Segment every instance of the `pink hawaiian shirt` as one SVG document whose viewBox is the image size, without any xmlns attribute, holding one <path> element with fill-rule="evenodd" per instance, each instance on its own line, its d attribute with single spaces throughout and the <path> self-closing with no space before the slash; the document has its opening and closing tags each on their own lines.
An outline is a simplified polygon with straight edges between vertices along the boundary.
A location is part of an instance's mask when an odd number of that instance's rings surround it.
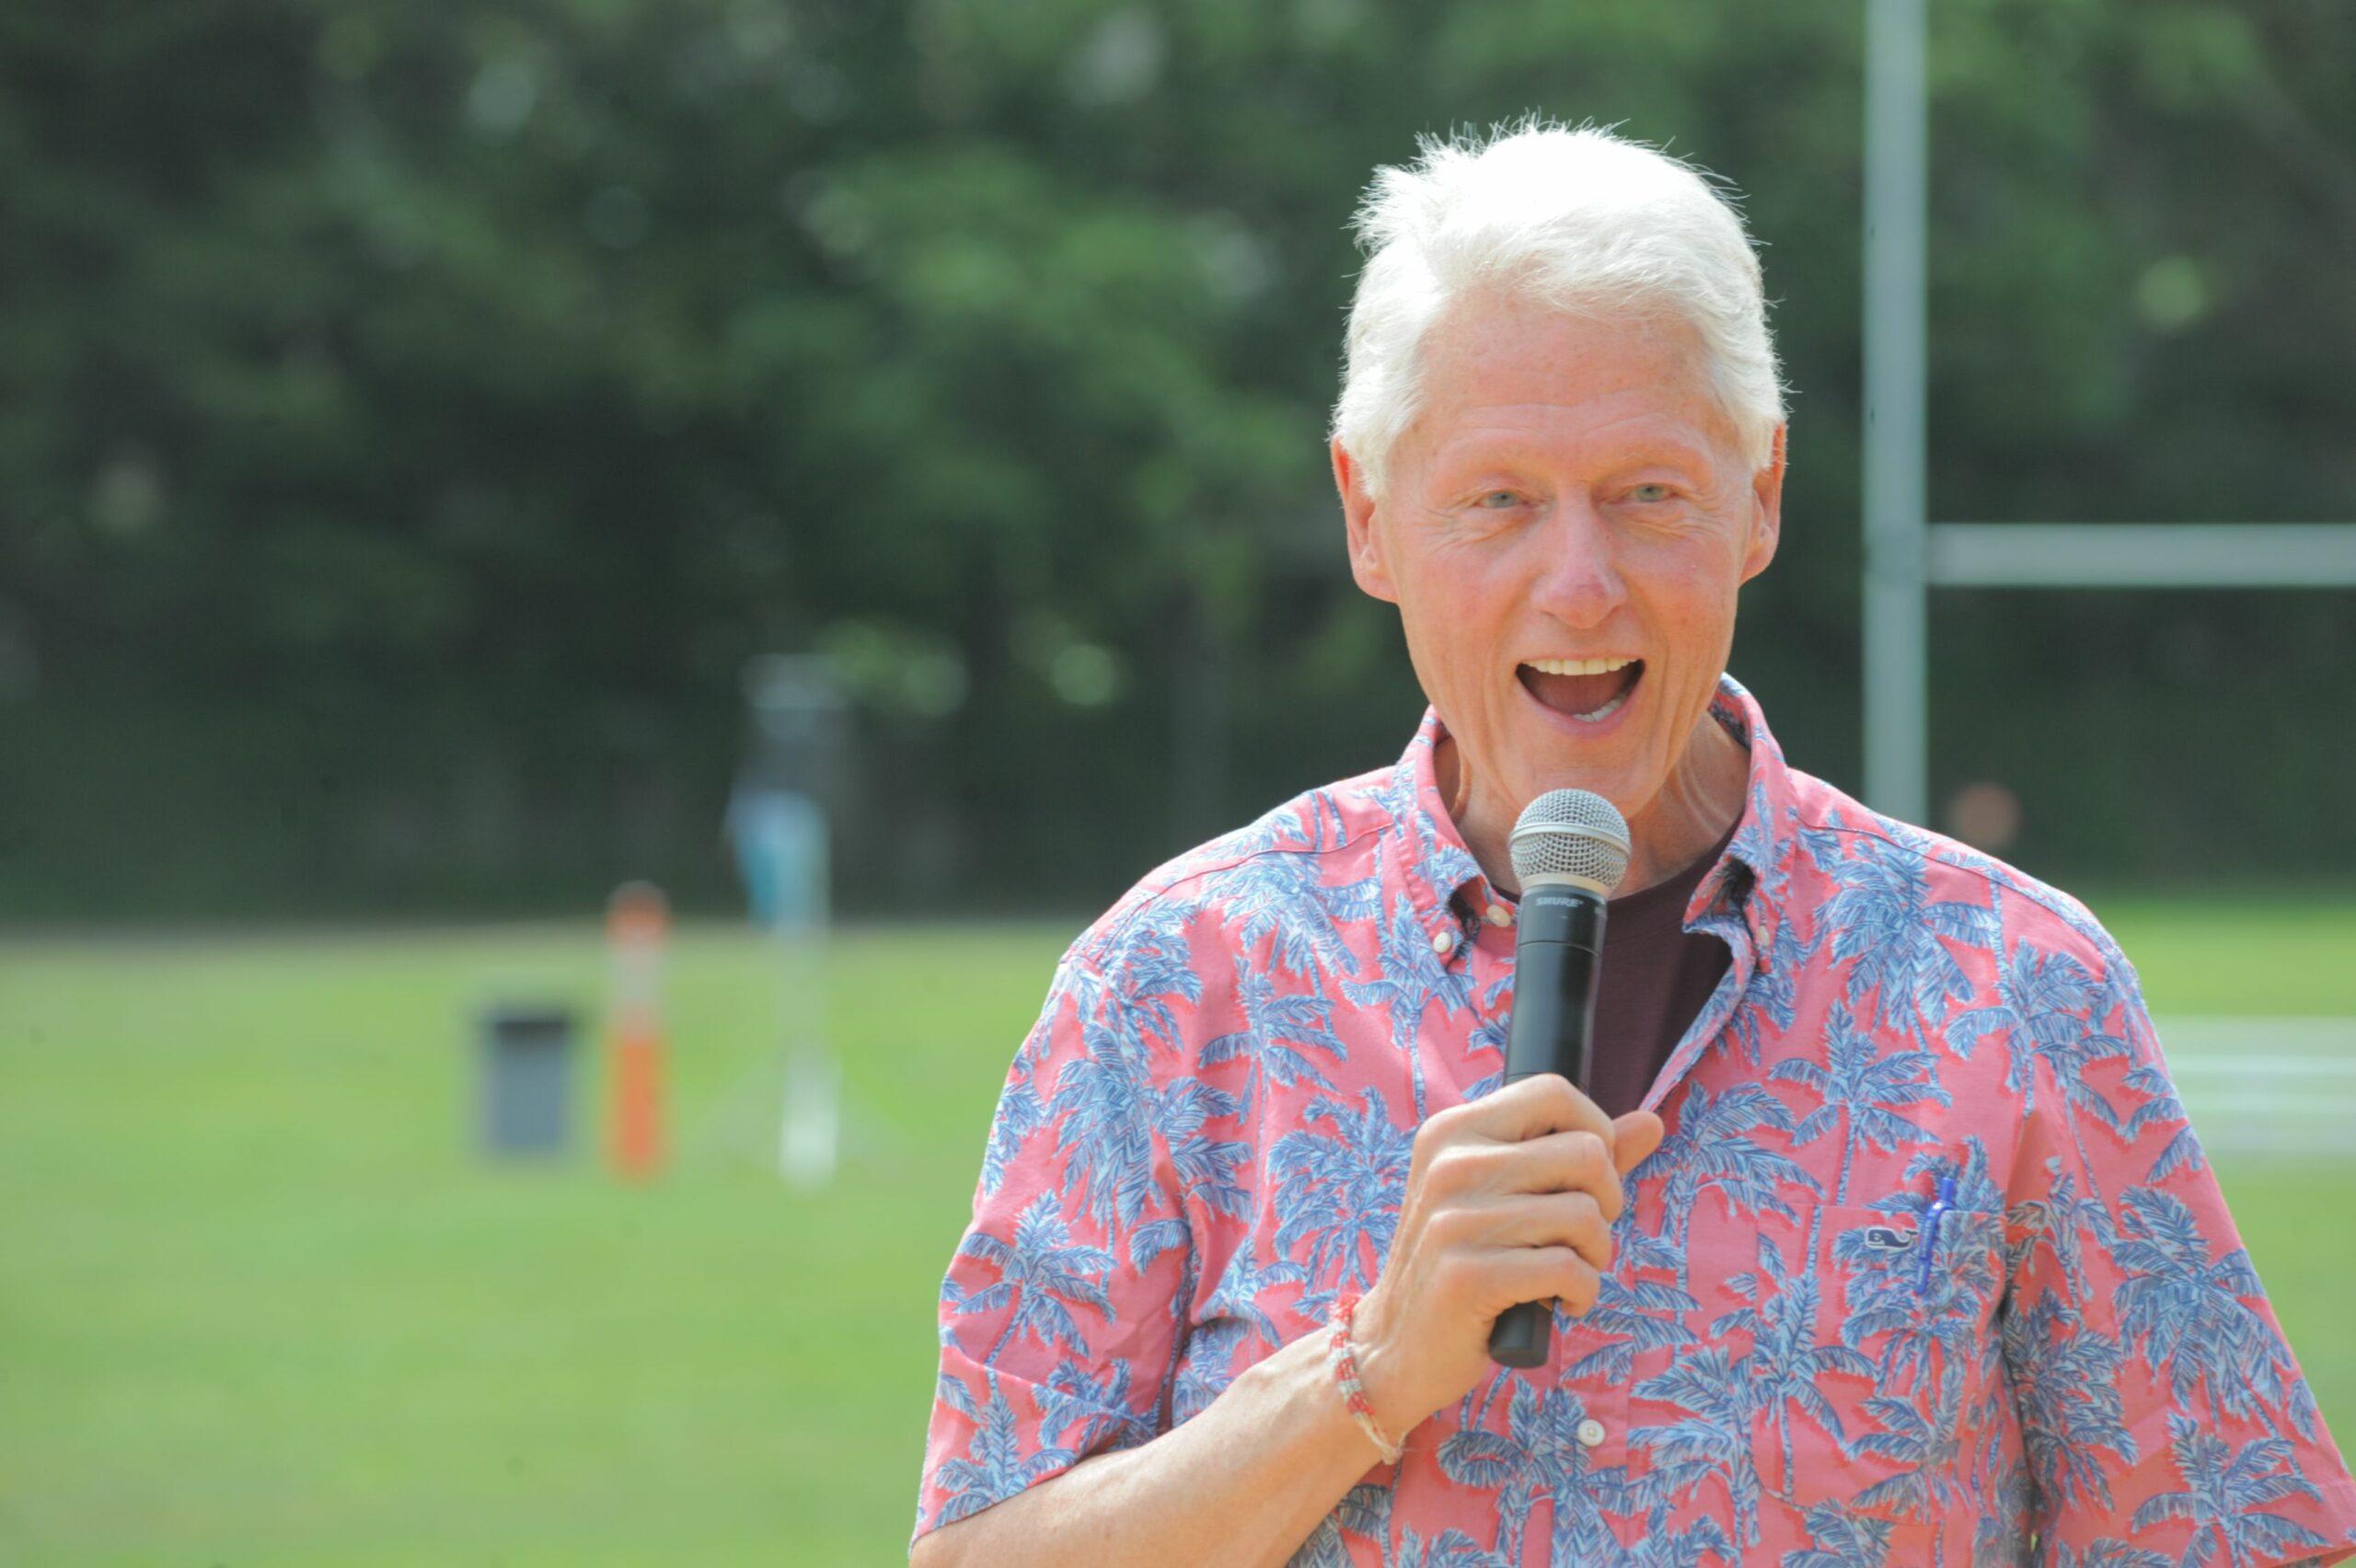
<svg viewBox="0 0 2356 1568">
<path fill-rule="evenodd" d="M 1884 817 L 1784 763 L 1754 699 L 1728 677 L 1712 712 L 1750 752 L 1748 805 L 1732 841 L 1692 895 L 1685 924 L 1729 943 L 1731 968 L 1650 1089 L 1669 1136 L 1636 1172 L 1601 1300 L 1583 1318 L 1559 1314 L 1548 1366 L 1494 1375 L 1408 1435 L 1402 1462 L 1375 1466 L 1298 1551 L 1297 1564 L 1885 1564 L 2246 1565 L 2334 1561 L 2356 1548 L 2356 1490 L 2283 1337 L 2169 1079 L 2131 965 L 2082 904 L 1968 847 Z M 1434 789 L 1431 714 L 1397 766 L 1309 793 L 1151 874 L 1074 943 L 1008 1077 L 940 1304 L 941 1366 L 915 1526 L 918 1536 L 1042 1482 L 1098 1451 L 1142 1444 L 1207 1408 L 1244 1367 L 1318 1327 L 1336 1293 L 1373 1283 L 1393 1237 L 1417 1124 L 1499 1084 L 1515 936 Z"/>
</svg>

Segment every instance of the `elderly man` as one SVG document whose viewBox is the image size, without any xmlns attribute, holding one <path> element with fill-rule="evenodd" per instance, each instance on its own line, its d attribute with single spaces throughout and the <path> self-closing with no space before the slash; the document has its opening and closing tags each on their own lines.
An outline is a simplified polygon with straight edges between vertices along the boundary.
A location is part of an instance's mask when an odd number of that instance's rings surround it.
<svg viewBox="0 0 2356 1568">
<path fill-rule="evenodd" d="M 1149 876 L 1072 946 L 1008 1078 L 940 1307 L 941 1366 L 911 1559 L 923 1563 L 2271 1563 L 2337 1561 L 2356 1546 L 2356 1492 L 2284 1341 L 2167 1078 L 2131 965 L 2081 904 L 1979 852 L 1875 813 L 1785 763 L 1754 698 L 1725 674 L 1738 590 L 1776 551 L 1785 430 L 1758 265 L 1735 212 L 1687 167 L 1610 135 L 1535 124 L 1380 173 L 1359 222 L 1371 253 L 1356 296 L 1332 454 L 1357 582 L 1394 605 L 1430 709 L 1397 766 L 1312 791 Z M 1527 801 L 1566 785 L 1600 792 L 1627 818 L 1634 855 L 1610 912 L 1590 1083 L 1543 1076 L 1499 1088 L 1518 896 L 1506 836 Z M 1515 1302 L 1558 1301 L 1548 1365 L 1507 1372 L 1486 1354 L 1492 1323 Z"/>
</svg>

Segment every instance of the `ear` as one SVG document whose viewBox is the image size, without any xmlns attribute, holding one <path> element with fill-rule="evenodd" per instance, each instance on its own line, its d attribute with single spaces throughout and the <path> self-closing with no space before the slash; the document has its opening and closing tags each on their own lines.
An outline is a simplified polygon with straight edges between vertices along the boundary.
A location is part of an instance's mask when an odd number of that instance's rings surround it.
<svg viewBox="0 0 2356 1568">
<path fill-rule="evenodd" d="M 1330 443 L 1330 455 L 1345 515 L 1348 554 L 1353 578 L 1365 594 L 1385 602 L 1397 603 L 1398 594 L 1384 556 L 1383 544 L 1375 519 L 1376 504 L 1365 490 L 1362 470 L 1337 438 Z"/>
<path fill-rule="evenodd" d="M 1779 423 L 1773 432 L 1771 461 L 1758 471 L 1752 480 L 1753 504 L 1742 570 L 1742 582 L 1747 582 L 1764 571 L 1774 556 L 1780 539 L 1781 501 L 1785 467 L 1787 425 Z"/>
</svg>

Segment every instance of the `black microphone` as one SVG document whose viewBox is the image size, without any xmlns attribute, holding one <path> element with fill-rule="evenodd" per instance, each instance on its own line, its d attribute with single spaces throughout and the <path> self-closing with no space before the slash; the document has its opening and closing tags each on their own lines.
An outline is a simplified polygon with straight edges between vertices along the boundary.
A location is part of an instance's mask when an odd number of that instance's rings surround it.
<svg viewBox="0 0 2356 1568">
<path fill-rule="evenodd" d="M 1606 922 L 1606 902 L 1624 872 L 1631 850 L 1625 822 L 1609 801 L 1590 791 L 1565 789 L 1541 795 L 1521 813 L 1508 842 L 1516 874 L 1521 885 L 1513 996 L 1504 1078 L 1506 1085 L 1540 1073 L 1557 1073 L 1584 1090 Z M 1546 1365 L 1551 1353 L 1553 1301 L 1519 1303 L 1496 1320 L 1488 1344 L 1493 1362 L 1524 1370 Z"/>
</svg>

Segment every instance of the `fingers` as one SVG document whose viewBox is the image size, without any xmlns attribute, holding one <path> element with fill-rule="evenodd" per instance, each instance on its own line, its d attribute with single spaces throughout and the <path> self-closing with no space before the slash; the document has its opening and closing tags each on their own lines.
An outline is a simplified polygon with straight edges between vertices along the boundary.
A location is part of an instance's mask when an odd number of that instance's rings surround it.
<svg viewBox="0 0 2356 1568">
<path fill-rule="evenodd" d="M 1605 1139 L 1584 1130 L 1546 1135 L 1520 1144 L 1476 1147 L 1467 1163 L 1478 1169 L 1483 1191 L 1504 1193 L 1582 1192 L 1593 1196 L 1607 1221 L 1616 1220 L 1624 1208 L 1624 1195 L 1611 1147 Z"/>
<path fill-rule="evenodd" d="M 1485 1276 L 1497 1294 L 1485 1307 L 1491 1318 L 1521 1302 L 1558 1300 L 1573 1316 L 1582 1315 L 1595 1305 L 1600 1293 L 1601 1274 L 1583 1255 L 1568 1247 L 1522 1249 L 1496 1255 L 1496 1266 Z"/>
<path fill-rule="evenodd" d="M 1658 1149 L 1665 1136 L 1665 1125 L 1657 1113 L 1648 1110 L 1637 1110 L 1614 1119 L 1611 1149 L 1612 1163 L 1619 1173 L 1625 1174 Z"/>
<path fill-rule="evenodd" d="M 1510 1085 L 1485 1100 L 1451 1108 L 1435 1114 L 1417 1134 L 1412 1185 L 1427 1183 L 1434 1196 L 1460 1199 L 1525 1193 L 1585 1192 L 1594 1197 L 1607 1221 L 1617 1221 L 1627 1205 L 1621 1177 L 1657 1149 L 1664 1134 L 1659 1117 L 1649 1111 L 1633 1112 L 1612 1121 L 1566 1080 L 1548 1074 Z M 1498 1135 L 1520 1125 L 1544 1126 L 1553 1121 L 1575 1124 L 1513 1141 Z M 1507 1095 L 1517 1101 L 1499 1113 L 1487 1110 Z"/>
<path fill-rule="evenodd" d="M 1365 1299 L 1358 1322 L 1365 1334 L 1362 1364 L 1382 1387 L 1373 1394 L 1409 1424 L 1456 1398 L 1492 1369 L 1487 1345 L 1497 1316 L 1517 1303 L 1553 1301 L 1574 1315 L 1592 1309 L 1614 1260 L 1612 1228 L 1628 1207 L 1623 1175 L 1660 1146 L 1661 1119 L 1646 1111 L 1612 1119 L 1575 1086 L 1557 1075 L 1536 1075 L 1476 1101 L 1436 1112 L 1416 1130 L 1397 1231 L 1377 1284 Z"/>
<path fill-rule="evenodd" d="M 1591 1194 L 1576 1192 L 1524 1194 L 1495 1207 L 1488 1216 L 1488 1241 L 1504 1248 L 1545 1249 L 1570 1248 L 1596 1271 L 1609 1271 L 1612 1256 L 1611 1224 Z"/>
<path fill-rule="evenodd" d="M 1465 1120 L 1467 1130 L 1499 1142 L 1519 1143 L 1552 1132 L 1588 1131 L 1609 1141 L 1612 1131 L 1611 1120 L 1584 1092 L 1557 1074 L 1541 1073 L 1513 1083 L 1461 1108 L 1470 1113 Z"/>
</svg>

